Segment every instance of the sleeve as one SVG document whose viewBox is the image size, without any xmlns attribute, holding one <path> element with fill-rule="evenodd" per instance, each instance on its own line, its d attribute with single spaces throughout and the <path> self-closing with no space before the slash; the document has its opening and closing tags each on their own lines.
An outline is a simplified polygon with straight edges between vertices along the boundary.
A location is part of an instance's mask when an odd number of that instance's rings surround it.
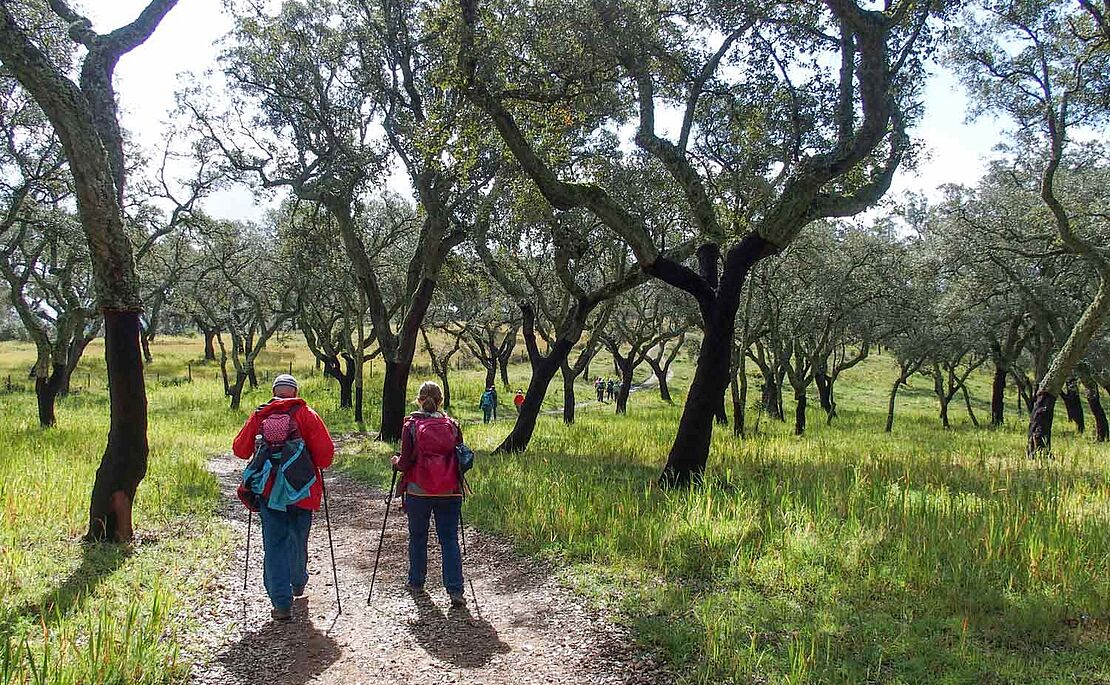
<svg viewBox="0 0 1110 685">
<path fill-rule="evenodd" d="M 455 426 L 456 431 L 457 439 L 456 445 L 463 444 L 464 441 L 463 436 L 463 432 L 461 426 L 458 421 L 452 420 Z"/>
<path fill-rule="evenodd" d="M 297 416 L 299 428 L 313 462 L 318 469 L 324 469 L 330 467 L 333 461 L 335 448 L 328 429 L 316 412 L 306 406 Z M 304 421 L 299 420 L 304 415 Z"/>
<path fill-rule="evenodd" d="M 253 412 L 234 439 L 232 445 L 232 450 L 235 456 L 241 459 L 248 459 L 253 455 L 254 449 L 254 440 L 258 430 L 259 421 L 257 412 Z"/>
<path fill-rule="evenodd" d="M 400 458 L 395 468 L 403 473 L 408 470 L 414 465 L 415 459 L 415 454 L 413 438 L 412 423 L 407 420 L 403 425 L 402 429 Z"/>
</svg>

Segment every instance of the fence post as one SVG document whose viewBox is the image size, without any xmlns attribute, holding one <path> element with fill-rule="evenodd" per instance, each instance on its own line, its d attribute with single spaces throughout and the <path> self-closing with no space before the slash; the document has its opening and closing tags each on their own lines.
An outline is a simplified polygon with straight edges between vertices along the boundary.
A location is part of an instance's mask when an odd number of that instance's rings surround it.
<svg viewBox="0 0 1110 685">
<path fill-rule="evenodd" d="M 290 359 L 288 366 L 288 372 L 291 376 L 292 375 L 293 365 L 292 359 L 291 361 Z"/>
<path fill-rule="evenodd" d="M 11 375 L 9 373 L 6 378 L 6 392 L 10 393 L 12 389 Z"/>
<path fill-rule="evenodd" d="M 188 363 L 187 361 L 187 376 L 188 380 L 191 384 L 192 381 L 191 362 L 190 360 Z"/>
</svg>

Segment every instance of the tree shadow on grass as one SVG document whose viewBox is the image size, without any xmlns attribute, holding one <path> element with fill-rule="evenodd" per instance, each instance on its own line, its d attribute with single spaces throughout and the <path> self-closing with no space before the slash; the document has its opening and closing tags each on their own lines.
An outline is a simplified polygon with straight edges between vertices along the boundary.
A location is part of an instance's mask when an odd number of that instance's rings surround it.
<svg viewBox="0 0 1110 685">
<path fill-rule="evenodd" d="M 287 622 L 269 621 L 254 631 L 244 635 L 242 639 L 217 656 L 217 660 L 242 684 L 265 683 L 269 685 L 303 685 L 315 679 L 339 659 L 341 650 L 334 639 L 319 630 L 311 621 L 305 600 L 295 600 L 293 619 Z"/>
<path fill-rule="evenodd" d="M 79 608 L 87 597 L 94 592 L 101 582 L 121 567 L 135 550 L 129 545 L 120 545 L 109 543 L 82 543 L 82 562 L 58 586 L 47 591 L 38 599 L 29 601 L 7 613 L 0 622 L 0 636 L 12 635 L 16 624 L 24 620 L 30 620 L 48 627 L 56 624 Z"/>
<path fill-rule="evenodd" d="M 452 609 L 445 614 L 426 592 L 414 592 L 413 596 L 418 612 L 416 619 L 409 624 L 409 629 L 420 646 L 432 656 L 460 668 L 478 668 L 487 665 L 494 655 L 508 653 L 510 649 L 509 645 L 500 639 L 495 628 L 485 620 L 472 614 L 467 608 Z"/>
</svg>

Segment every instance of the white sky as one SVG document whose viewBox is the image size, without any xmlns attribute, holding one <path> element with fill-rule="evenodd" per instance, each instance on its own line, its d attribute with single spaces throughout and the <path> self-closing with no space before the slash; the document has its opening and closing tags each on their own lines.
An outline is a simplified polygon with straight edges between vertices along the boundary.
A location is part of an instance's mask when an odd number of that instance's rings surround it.
<svg viewBox="0 0 1110 685">
<path fill-rule="evenodd" d="M 190 72 L 199 75 L 215 67 L 216 43 L 231 27 L 231 20 L 224 12 L 221 0 L 180 0 L 150 39 L 121 60 L 116 71 L 122 123 L 149 154 L 157 154 L 169 130 L 167 123 L 180 82 L 179 74 Z M 965 122 L 965 97 L 958 83 L 948 74 L 941 72 L 931 78 L 927 85 L 925 116 L 912 135 L 925 143 L 929 156 L 915 173 L 901 172 L 893 183 L 891 195 L 911 190 L 933 195 L 941 184 L 952 182 L 972 184 L 983 174 L 993 148 L 1001 139 L 998 123 L 985 119 L 970 123 Z M 98 31 L 105 32 L 132 20 L 148 0 L 87 0 L 84 7 Z M 259 217 L 263 208 L 246 188 L 219 192 L 205 203 L 206 209 L 217 217 L 232 219 L 254 219 Z M 388 185 L 408 195 L 407 182 L 396 173 Z"/>
</svg>

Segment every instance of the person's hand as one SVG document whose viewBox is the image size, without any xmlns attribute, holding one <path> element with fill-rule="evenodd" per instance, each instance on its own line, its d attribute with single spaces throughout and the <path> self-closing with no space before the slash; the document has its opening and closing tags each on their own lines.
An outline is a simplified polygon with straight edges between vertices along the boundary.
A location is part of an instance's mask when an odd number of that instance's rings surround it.
<svg viewBox="0 0 1110 685">
<path fill-rule="evenodd" d="M 398 465 L 400 461 L 400 454 L 394 454 L 391 458 L 391 462 L 393 470 L 399 470 Z"/>
</svg>

